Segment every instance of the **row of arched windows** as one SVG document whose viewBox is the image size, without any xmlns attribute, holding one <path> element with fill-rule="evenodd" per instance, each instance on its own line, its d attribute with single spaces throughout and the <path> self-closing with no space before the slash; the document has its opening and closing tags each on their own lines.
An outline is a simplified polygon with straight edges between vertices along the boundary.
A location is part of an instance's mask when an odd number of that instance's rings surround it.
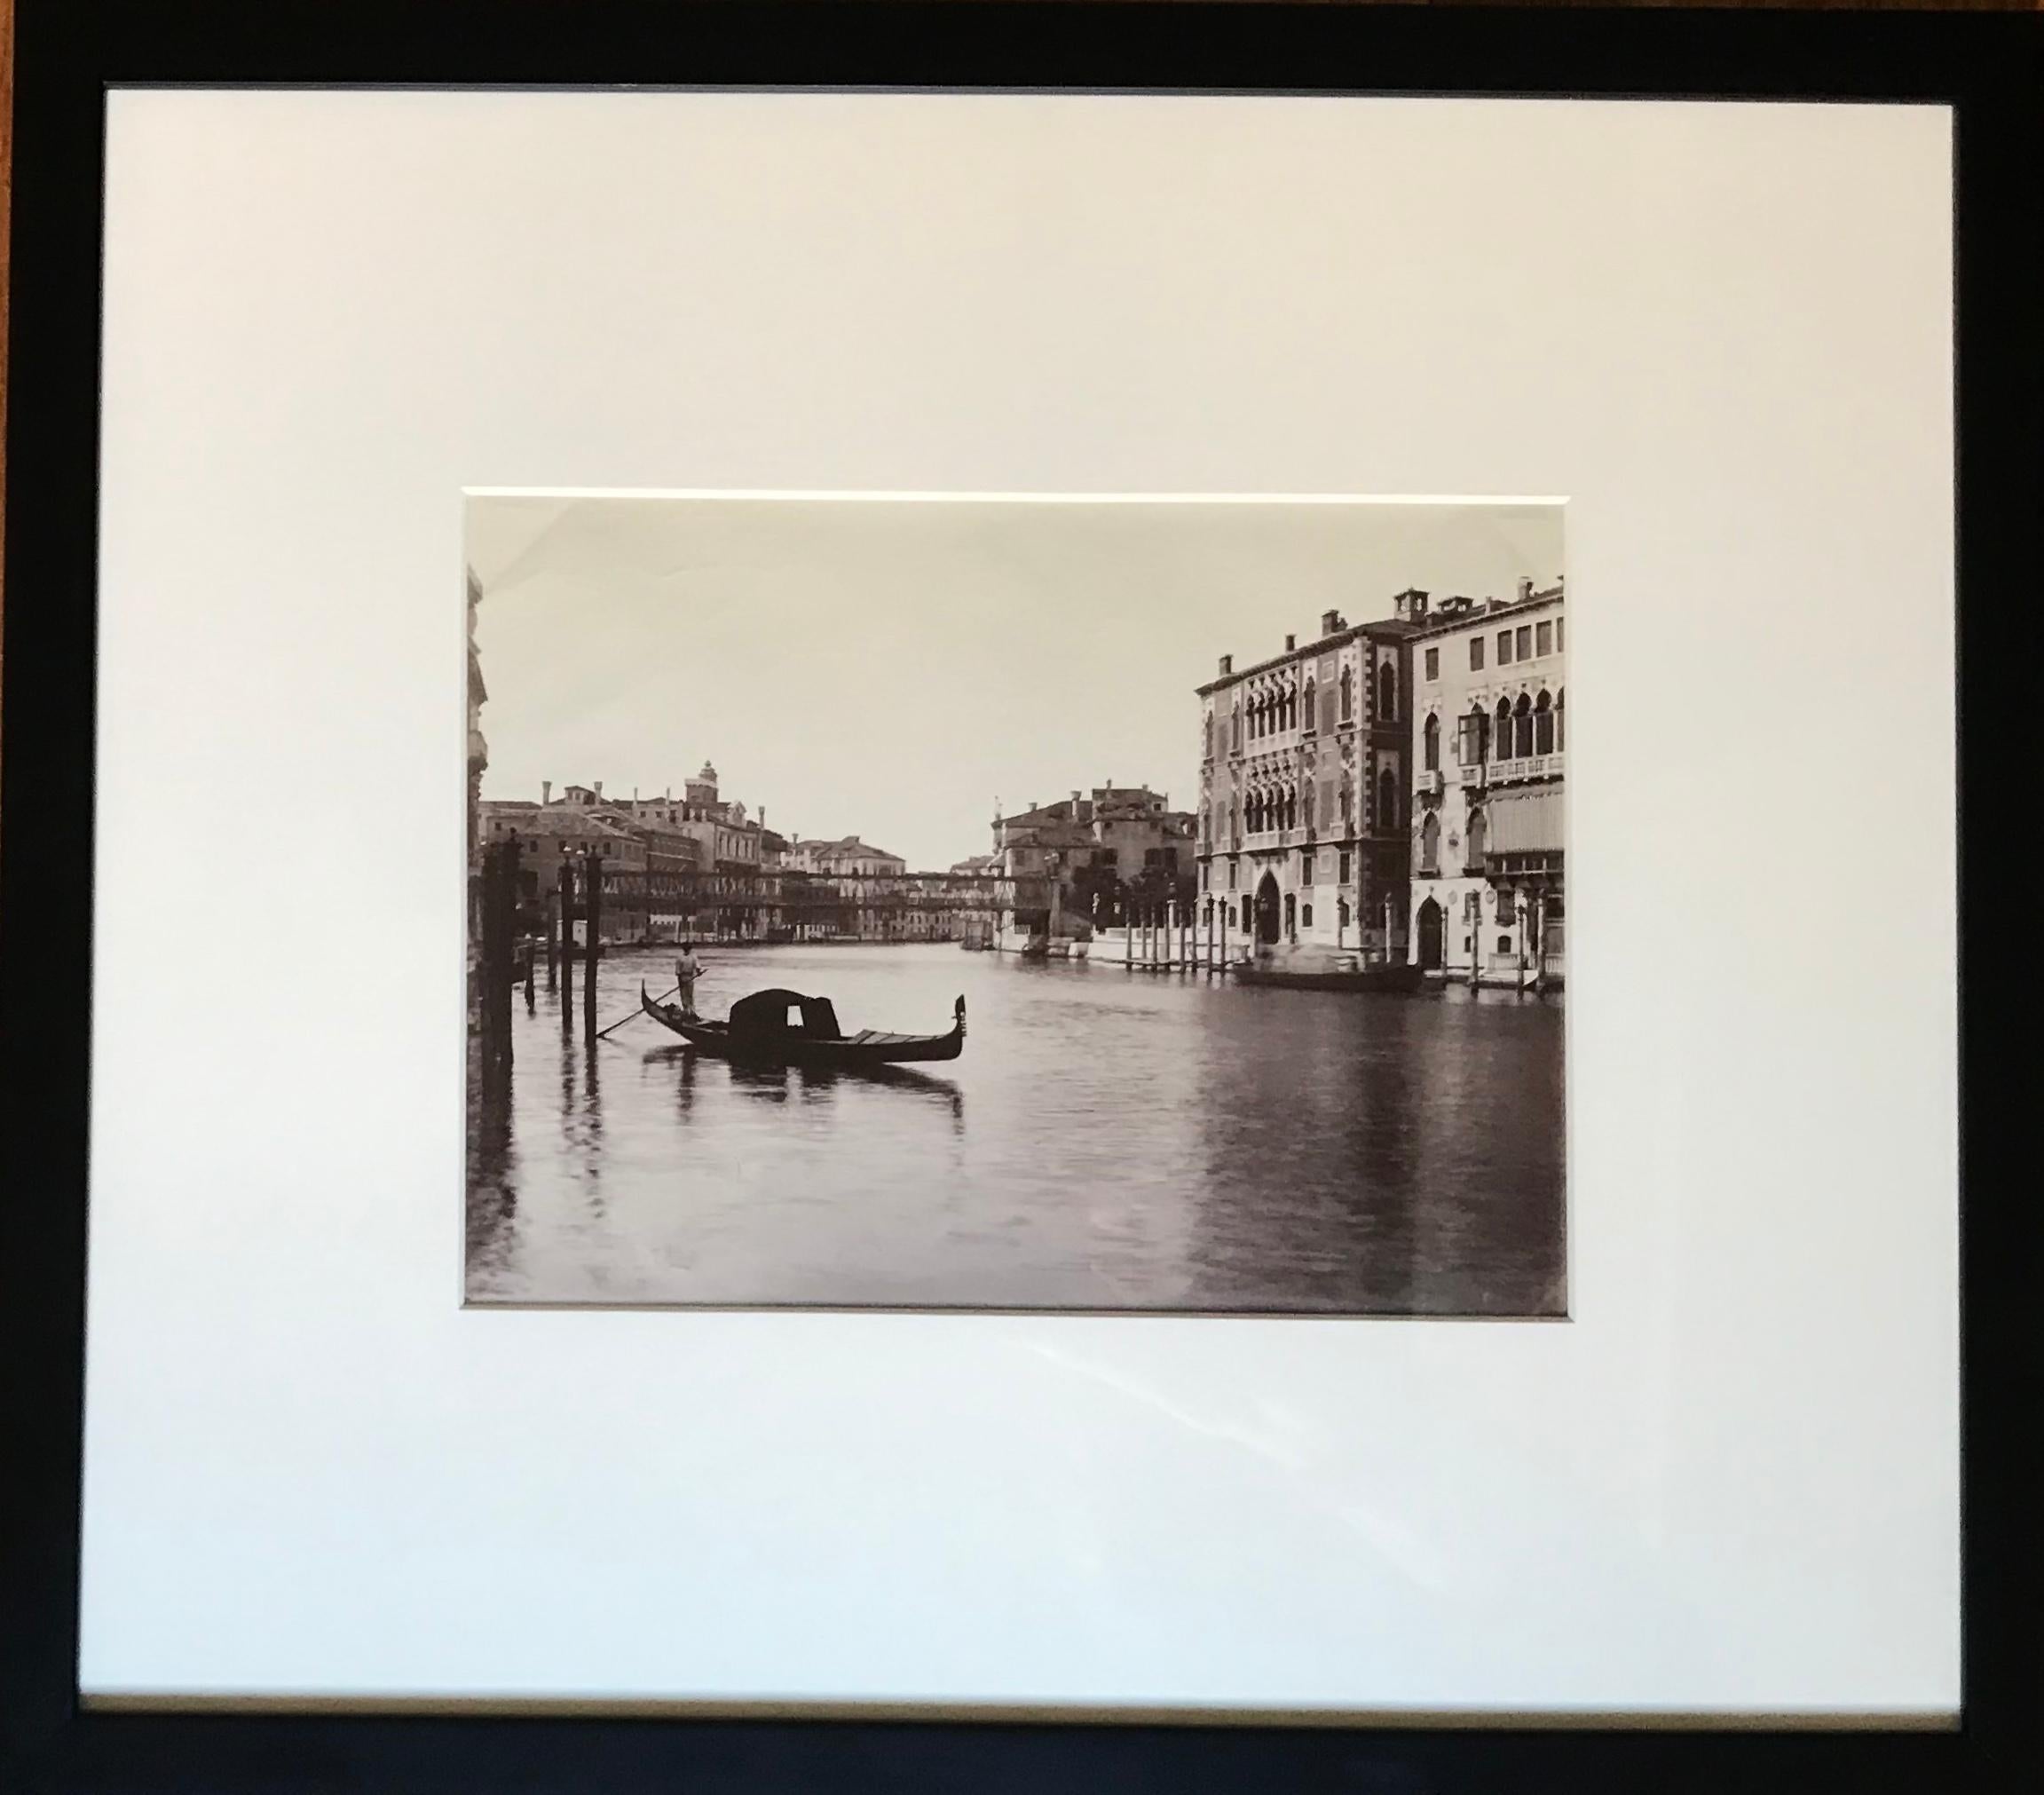
<svg viewBox="0 0 2044 1795">
<path fill-rule="evenodd" d="M 1309 674 L 1302 686 L 1265 690 L 1251 696 L 1245 708 L 1238 698 L 1230 713 L 1230 746 L 1239 751 L 1245 743 L 1303 727 L 1310 734 L 1322 720 L 1317 714 L 1318 690 L 1315 679 Z M 1396 721 L 1396 675 L 1389 662 L 1378 668 L 1377 711 L 1380 721 Z M 1354 720 L 1356 690 L 1353 668 L 1344 668 L 1339 678 L 1338 722 L 1346 725 Z M 1206 753 L 1212 752 L 1212 721 L 1210 716 L 1206 726 Z"/>
<path fill-rule="evenodd" d="M 1543 690 L 1535 700 L 1522 692 L 1515 704 L 1501 698 L 1496 708 L 1493 725 L 1494 759 L 1521 758 L 1559 752 L 1563 747 L 1563 694 L 1558 692 L 1551 704 L 1549 693 Z M 1509 753 L 1505 750 L 1508 739 L 1511 746 Z"/>
<path fill-rule="evenodd" d="M 1565 750 L 1565 693 L 1541 692 L 1535 696 L 1521 693 L 1516 701 L 1501 698 L 1493 715 L 1478 707 L 1460 719 L 1459 758 L 1464 765 L 1543 755 Z M 1429 715 L 1423 730 L 1423 768 L 1430 771 L 1440 769 L 1440 723 L 1438 714 Z"/>
<path fill-rule="evenodd" d="M 1209 842 L 1235 839 L 1240 832 L 1252 834 L 1297 828 L 1310 816 L 1311 790 L 1277 787 L 1253 787 L 1238 804 L 1232 797 L 1226 807 L 1224 836 L 1221 801 L 1215 798 L 1211 814 Z M 1388 831 L 1400 826 L 1400 785 L 1392 767 L 1383 767 L 1377 775 L 1376 828 Z M 1345 833 L 1352 814 L 1349 788 L 1345 780 L 1338 794 L 1339 816 Z M 1332 824 L 1323 811 L 1322 826 Z"/>
<path fill-rule="evenodd" d="M 1298 826 L 1299 813 L 1299 795 L 1296 789 L 1259 789 L 1249 792 L 1244 805 L 1247 829 L 1252 834 L 1276 829 L 1287 829 Z"/>
<path fill-rule="evenodd" d="M 1251 697 L 1247 710 L 1250 739 L 1253 740 L 1295 728 L 1298 722 L 1299 695 L 1296 688 L 1263 691 Z"/>
</svg>

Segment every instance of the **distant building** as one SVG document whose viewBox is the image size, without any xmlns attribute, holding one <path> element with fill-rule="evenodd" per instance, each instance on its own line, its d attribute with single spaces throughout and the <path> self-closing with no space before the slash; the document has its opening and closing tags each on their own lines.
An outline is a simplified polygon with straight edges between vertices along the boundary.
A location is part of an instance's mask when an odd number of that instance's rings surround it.
<svg viewBox="0 0 2044 1795">
<path fill-rule="evenodd" d="M 820 875 L 840 874 L 873 876 L 897 875 L 907 872 L 906 860 L 851 835 L 831 841 L 803 841 L 795 845 L 798 862 L 802 869 Z"/>
<path fill-rule="evenodd" d="M 1394 616 L 1351 625 L 1336 610 L 1323 613 L 1318 637 L 1304 644 L 1287 636 L 1282 652 L 1236 671 L 1231 655 L 1220 657 L 1218 677 L 1197 689 L 1201 716 L 1200 928 L 1266 949 L 1311 945 L 1403 960 L 1409 902 L 1409 618 L 1410 593 L 1394 599 Z"/>
<path fill-rule="evenodd" d="M 649 863 L 648 844 L 617 819 L 603 814 L 577 797 L 594 795 L 588 788 L 570 787 L 560 801 L 481 801 L 479 833 L 485 845 L 517 836 L 519 846 L 520 928 L 536 934 L 545 931 L 550 894 L 556 892 L 563 859 L 593 858 L 604 867 L 606 877 L 620 873 L 643 874 Z M 607 938 L 628 938 L 621 914 L 603 925 Z"/>
<path fill-rule="evenodd" d="M 636 818 L 661 823 L 700 842 L 699 864 L 706 869 L 721 866 L 741 872 L 760 866 L 762 824 L 748 818 L 744 803 L 720 798 L 717 769 L 706 761 L 698 776 L 684 782 L 683 796 L 677 800 L 670 791 L 661 796 L 612 802 Z"/>
<path fill-rule="evenodd" d="M 1412 875 L 1413 961 L 1447 977 L 1517 983 L 1537 976 L 1551 983 L 1564 976 L 1565 710 L 1565 587 L 1559 581 L 1543 590 L 1523 580 L 1511 601 L 1448 598 L 1430 610 L 1420 594 L 1412 646 L 1416 674 L 1413 747 L 1417 799 Z"/>
<path fill-rule="evenodd" d="M 1075 921 L 1103 926 L 1123 922 L 1132 906 L 1158 906 L 1173 901 L 1189 905 L 1193 898 L 1196 820 L 1193 813 L 1169 810 L 1167 796 L 1145 787 L 1120 787 L 1110 782 L 1087 792 L 1074 789 L 1066 799 L 994 818 L 992 870 L 1007 879 L 1057 884 L 1061 913 Z"/>
</svg>

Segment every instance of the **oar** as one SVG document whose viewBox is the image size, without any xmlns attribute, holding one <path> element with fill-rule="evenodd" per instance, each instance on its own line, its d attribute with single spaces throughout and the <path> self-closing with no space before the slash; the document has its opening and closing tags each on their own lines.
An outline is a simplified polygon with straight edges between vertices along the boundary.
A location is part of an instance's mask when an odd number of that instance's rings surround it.
<svg viewBox="0 0 2044 1795">
<path fill-rule="evenodd" d="M 601 1040 L 605 1038 L 613 1031 L 643 1013 L 640 1008 L 635 1008 L 631 1011 L 598 1032 L 595 1039 Z M 664 1001 L 666 998 L 676 994 L 681 987 L 677 984 L 654 1001 Z"/>
</svg>

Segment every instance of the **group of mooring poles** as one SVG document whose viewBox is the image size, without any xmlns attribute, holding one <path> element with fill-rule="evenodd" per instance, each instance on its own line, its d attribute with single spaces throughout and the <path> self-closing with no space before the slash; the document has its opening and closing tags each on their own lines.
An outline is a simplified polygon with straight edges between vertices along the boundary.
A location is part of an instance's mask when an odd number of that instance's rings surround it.
<svg viewBox="0 0 2044 1795">
<path fill-rule="evenodd" d="M 512 993 L 522 987 L 529 1014 L 536 1008 L 535 983 L 541 947 L 519 925 L 521 843 L 515 835 L 484 847 L 474 898 L 481 1028 L 486 1052 L 509 1055 Z M 564 857 L 559 864 L 556 890 L 548 895 L 543 946 L 548 991 L 559 992 L 564 1037 L 573 1035 L 575 970 L 578 959 L 583 966 L 582 1015 L 585 1035 L 596 1037 L 597 965 L 602 947 L 603 862 L 594 856 Z"/>
<path fill-rule="evenodd" d="M 1197 962 L 1199 941 L 1190 906 L 1171 900 L 1163 904 L 1140 905 L 1129 927 L 1125 963 L 1130 967 L 1151 969 L 1192 969 Z"/>
</svg>

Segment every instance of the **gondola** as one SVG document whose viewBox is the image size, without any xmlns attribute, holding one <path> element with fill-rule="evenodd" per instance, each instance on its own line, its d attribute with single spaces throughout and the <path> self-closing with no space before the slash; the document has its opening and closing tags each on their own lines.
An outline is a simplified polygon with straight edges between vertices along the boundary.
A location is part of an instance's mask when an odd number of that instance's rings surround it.
<svg viewBox="0 0 2044 1795">
<path fill-rule="evenodd" d="M 642 1011 L 704 1053 L 746 1064 L 808 1066 L 854 1070 L 915 1062 L 949 1061 L 959 1057 L 966 1032 L 964 997 L 956 999 L 953 1028 L 940 1035 L 914 1035 L 864 1030 L 847 1036 L 840 1028 L 830 1000 L 774 988 L 753 993 L 733 1003 L 727 1021 L 710 1021 L 649 998 L 641 982 Z"/>
</svg>

